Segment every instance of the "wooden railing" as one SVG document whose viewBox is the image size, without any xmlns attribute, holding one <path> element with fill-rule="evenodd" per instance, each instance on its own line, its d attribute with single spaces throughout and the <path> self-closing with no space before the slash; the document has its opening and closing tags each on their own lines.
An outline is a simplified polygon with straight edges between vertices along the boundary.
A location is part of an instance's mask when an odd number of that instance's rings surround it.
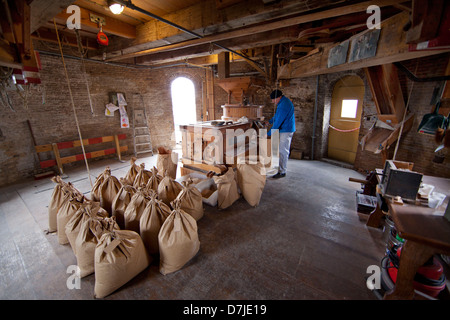
<svg viewBox="0 0 450 320">
<path fill-rule="evenodd" d="M 59 150 L 73 148 L 82 146 L 80 140 L 75 140 L 73 141 L 61 142 L 35 146 L 36 151 L 37 153 L 46 152 L 53 152 L 55 159 L 40 161 L 40 168 L 46 168 L 56 166 L 58 167 L 60 174 L 64 174 L 63 165 L 69 163 L 85 159 L 84 154 L 80 154 L 62 157 L 61 158 Z M 128 146 L 120 146 L 119 141 L 126 139 L 126 134 L 119 134 L 121 135 L 107 136 L 87 139 L 83 139 L 83 146 L 115 141 L 115 148 L 103 149 L 104 150 L 92 151 L 85 154 L 87 159 L 100 157 L 116 153 L 120 161 L 121 159 L 121 153 L 128 150 Z"/>
</svg>

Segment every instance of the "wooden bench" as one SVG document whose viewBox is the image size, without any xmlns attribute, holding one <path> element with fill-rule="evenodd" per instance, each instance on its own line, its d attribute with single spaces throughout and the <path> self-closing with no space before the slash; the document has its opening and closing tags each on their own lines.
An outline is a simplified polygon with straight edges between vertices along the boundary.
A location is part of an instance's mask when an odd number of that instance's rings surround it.
<svg viewBox="0 0 450 320">
<path fill-rule="evenodd" d="M 72 141 L 62 142 L 35 146 L 36 153 L 47 152 L 54 152 L 55 159 L 40 161 L 41 168 L 46 168 L 54 166 L 58 167 L 60 174 L 63 174 L 63 165 L 69 163 L 86 159 L 83 154 L 71 155 L 72 156 L 61 157 L 59 150 L 73 148 L 82 146 L 80 140 L 76 140 Z M 83 146 L 115 141 L 115 148 L 105 149 L 86 153 L 86 158 L 89 159 L 116 153 L 121 162 L 121 153 L 128 150 L 128 146 L 120 146 L 119 141 L 126 139 L 126 134 L 119 134 L 121 135 L 107 136 L 87 139 L 83 139 Z"/>
</svg>

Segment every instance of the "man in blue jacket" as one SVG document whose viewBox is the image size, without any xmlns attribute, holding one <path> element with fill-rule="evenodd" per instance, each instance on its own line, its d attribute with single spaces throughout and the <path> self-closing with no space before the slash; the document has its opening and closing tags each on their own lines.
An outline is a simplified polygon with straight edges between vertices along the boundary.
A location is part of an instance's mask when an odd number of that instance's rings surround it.
<svg viewBox="0 0 450 320">
<path fill-rule="evenodd" d="M 292 102 L 288 98 L 283 95 L 282 91 L 278 90 L 274 90 L 270 95 L 271 100 L 277 107 L 274 117 L 269 120 L 269 122 L 272 126 L 271 130 L 267 133 L 270 137 L 272 133 L 271 131 L 276 129 L 279 130 L 279 135 L 280 139 L 279 144 L 279 169 L 277 174 L 272 177 L 275 178 L 281 178 L 286 176 L 287 164 L 290 151 L 290 146 L 295 129 L 295 124 L 294 107 Z"/>
</svg>

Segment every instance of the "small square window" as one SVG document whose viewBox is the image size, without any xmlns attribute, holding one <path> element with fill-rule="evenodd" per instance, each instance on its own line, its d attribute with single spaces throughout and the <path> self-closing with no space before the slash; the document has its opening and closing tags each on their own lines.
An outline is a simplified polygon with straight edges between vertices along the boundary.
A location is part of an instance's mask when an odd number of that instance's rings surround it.
<svg viewBox="0 0 450 320">
<path fill-rule="evenodd" d="M 341 117 L 344 118 L 356 118 L 357 112 L 357 110 L 358 100 L 356 100 L 344 99 L 343 101 L 342 99 Z"/>
</svg>

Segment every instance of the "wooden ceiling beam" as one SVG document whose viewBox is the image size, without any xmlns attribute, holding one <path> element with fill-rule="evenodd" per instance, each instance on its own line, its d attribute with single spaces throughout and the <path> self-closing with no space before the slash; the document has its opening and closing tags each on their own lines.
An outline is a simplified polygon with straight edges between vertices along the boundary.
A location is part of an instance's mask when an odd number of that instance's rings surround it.
<svg viewBox="0 0 450 320">
<path fill-rule="evenodd" d="M 266 5 L 260 0 L 253 0 L 243 1 L 218 9 L 216 0 L 209 0 L 207 1 L 200 1 L 196 4 L 162 17 L 198 34 L 205 36 L 228 31 L 233 29 L 265 22 L 271 20 L 290 16 L 321 8 L 343 2 L 343 0 L 312 0 L 308 1 L 286 0 L 281 4 L 270 5 Z M 137 27 L 138 37 L 135 44 L 150 42 L 167 38 L 171 43 L 170 37 L 181 34 L 181 31 L 160 21 L 152 19 L 151 21 Z"/>
<path fill-rule="evenodd" d="M 53 43 L 58 44 L 58 40 L 55 32 L 51 31 L 46 28 L 41 28 L 32 34 L 31 37 L 34 40 L 44 41 Z M 64 32 L 60 32 L 60 36 L 62 39 L 63 44 L 66 44 L 70 46 L 78 48 L 78 44 L 75 32 L 72 32 L 72 34 Z M 93 50 L 98 50 L 98 45 L 95 39 L 91 37 L 82 37 L 82 45 L 84 49 Z"/>
<path fill-rule="evenodd" d="M 122 22 L 118 19 L 114 18 L 95 12 L 85 9 L 80 7 L 81 20 L 81 24 L 82 30 L 84 30 L 97 33 L 100 29 L 98 24 L 91 21 L 90 16 L 91 13 L 104 18 L 106 23 L 102 27 L 103 31 L 107 34 L 111 34 L 130 39 L 136 39 L 136 27 L 127 23 Z M 67 19 L 69 18 L 71 14 L 66 12 L 66 9 L 57 14 L 55 17 L 56 22 L 60 24 L 66 24 Z"/>
<path fill-rule="evenodd" d="M 234 38 L 248 36 L 260 33 L 297 25 L 319 20 L 353 14 L 356 12 L 365 12 L 368 6 L 373 4 L 382 7 L 404 2 L 396 0 L 376 0 L 372 1 L 365 1 L 358 3 L 334 8 L 294 17 L 262 24 L 214 34 L 198 39 L 184 41 L 170 45 L 162 46 L 159 39 L 156 48 L 150 46 L 154 45 L 149 38 L 146 44 L 140 44 L 135 46 L 131 45 L 124 50 L 117 50 L 107 54 L 107 61 L 113 61 L 148 55 L 152 53 L 200 45 L 213 42 L 217 42 Z M 140 34 L 142 30 L 138 28 L 138 40 L 142 41 Z M 150 48 L 144 49 L 145 46 Z M 223 22 L 226 24 L 229 22 Z"/>
<path fill-rule="evenodd" d="M 442 14 L 444 11 L 444 0 L 435 0 L 431 1 L 423 0 L 414 0 L 413 5 L 411 19 L 411 28 L 408 30 L 406 39 L 407 43 L 417 43 L 433 39 L 438 34 Z"/>
<path fill-rule="evenodd" d="M 59 13 L 75 2 L 74 0 L 60 0 L 56 1 L 52 0 L 33 0 L 30 4 L 31 15 L 30 19 L 31 23 L 30 32 L 32 33 L 37 30 L 55 17 Z"/>
<path fill-rule="evenodd" d="M 288 79 L 306 77 L 317 75 L 357 69 L 423 57 L 448 52 L 450 52 L 450 49 L 422 50 L 410 51 L 409 46 L 406 42 L 406 33 L 403 29 L 409 20 L 409 12 L 402 12 L 386 20 L 381 23 L 381 31 L 377 45 L 376 56 L 351 62 L 346 62 L 332 67 L 328 67 L 328 59 L 330 50 L 335 47 L 338 43 L 319 45 L 319 52 L 293 61 L 283 66 L 278 69 L 278 79 Z M 351 37 L 348 41 L 358 38 L 373 30 L 368 30 Z"/>
<path fill-rule="evenodd" d="M 296 26 L 277 30 L 273 30 L 269 32 L 256 34 L 249 36 L 241 37 L 221 42 L 220 44 L 233 50 L 242 50 L 252 48 L 269 46 L 280 43 L 285 43 L 295 41 L 297 38 L 299 28 Z M 208 43 L 196 46 L 191 46 L 174 50 L 166 51 L 155 51 L 154 53 L 134 58 L 137 64 L 159 64 L 170 61 L 174 61 L 210 55 L 211 53 L 216 54 L 224 51 L 225 50 L 214 46 L 213 47 Z"/>
</svg>

